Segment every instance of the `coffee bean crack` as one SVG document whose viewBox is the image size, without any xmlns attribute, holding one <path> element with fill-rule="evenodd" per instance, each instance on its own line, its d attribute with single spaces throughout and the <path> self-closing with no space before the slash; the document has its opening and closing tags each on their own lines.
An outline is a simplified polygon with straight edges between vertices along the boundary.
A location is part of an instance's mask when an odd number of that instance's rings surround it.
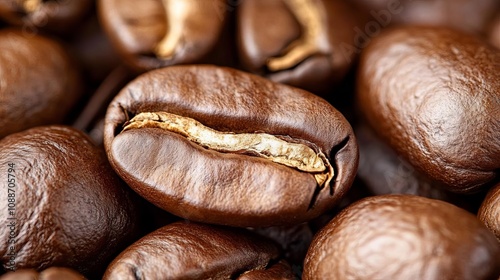
<svg viewBox="0 0 500 280">
<path fill-rule="evenodd" d="M 282 56 L 270 58 L 267 62 L 267 67 L 270 71 L 274 72 L 292 68 L 309 57 L 321 53 L 320 45 L 318 42 L 324 32 L 325 27 L 322 23 L 322 19 L 320 7 L 311 0 L 286 0 L 284 1 L 296 18 L 300 25 L 302 30 L 302 34 L 300 38 L 290 44 L 285 50 Z"/>
<path fill-rule="evenodd" d="M 197 2 L 181 0 L 161 0 L 166 16 L 166 23 L 168 30 L 166 34 L 155 48 L 155 53 L 158 58 L 163 59 L 171 59 L 174 57 L 176 49 L 181 43 L 188 19 L 193 16 L 192 13 L 193 6 Z"/>
<path fill-rule="evenodd" d="M 223 132 L 215 130 L 206 126 L 194 119 L 165 112 L 146 112 L 138 114 L 124 125 L 123 131 L 142 128 L 159 128 L 182 135 L 192 142 L 211 150 L 228 153 L 239 153 L 263 158 L 282 165 L 312 174 L 320 187 L 328 186 L 334 175 L 334 170 L 326 156 L 320 151 L 316 151 L 312 148 L 304 144 L 286 141 L 270 134 L 262 133 L 241 133 Z"/>
</svg>

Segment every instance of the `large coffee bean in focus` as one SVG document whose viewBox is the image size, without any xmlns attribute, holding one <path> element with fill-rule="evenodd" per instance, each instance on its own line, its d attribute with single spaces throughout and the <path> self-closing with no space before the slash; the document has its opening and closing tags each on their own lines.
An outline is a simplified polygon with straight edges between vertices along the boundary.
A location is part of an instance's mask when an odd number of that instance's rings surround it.
<svg viewBox="0 0 500 280">
<path fill-rule="evenodd" d="M 450 30 L 444 29 L 420 27 L 406 27 L 389 31 L 374 39 L 362 55 L 358 78 L 358 105 L 361 113 L 376 133 L 403 158 L 424 175 L 454 192 L 463 193 L 475 192 L 484 185 L 493 183 L 498 179 L 500 167 L 500 90 L 500 52 L 478 38 Z"/>
<path fill-rule="evenodd" d="M 75 65 L 70 59 L 61 45 L 50 39 L 41 36 L 31 35 L 12 29 L 2 29 L 0 35 L 0 139 L 12 133 L 17 132 L 36 126 L 61 123 L 82 93 L 81 83 Z"/>
<path fill-rule="evenodd" d="M 308 92 L 269 81 L 263 78 L 231 69 L 211 66 L 177 66 L 151 71 L 139 77 L 124 88 L 111 103 L 106 114 L 104 137 L 104 144 L 112 165 L 119 175 L 139 194 L 154 204 L 174 214 L 191 220 L 236 226 L 268 226 L 298 224 L 318 216 L 334 206 L 352 184 L 356 171 L 358 159 L 357 144 L 351 128 L 343 116 L 324 100 Z"/>
<path fill-rule="evenodd" d="M 0 180 L 6 186 L 0 195 L 0 217 L 4 224 L 4 228 L 0 233 L 0 241 L 1 263 L 4 270 L 29 268 L 41 270 L 51 266 L 62 266 L 72 268 L 92 278 L 98 278 L 114 255 L 134 238 L 137 230 L 137 208 L 132 198 L 132 193 L 120 180 L 109 165 L 104 153 L 90 142 L 87 136 L 80 132 L 71 128 L 62 126 L 47 126 L 34 128 L 8 136 L 0 141 Z"/>
<path fill-rule="evenodd" d="M 442 201 L 408 195 L 386 195 L 366 198 L 347 207 L 316 235 L 305 259 L 303 279 L 425 279 L 429 280 L 452 279 L 497 279 L 500 275 L 500 245 L 490 231 L 473 215 L 457 207 Z"/>
</svg>

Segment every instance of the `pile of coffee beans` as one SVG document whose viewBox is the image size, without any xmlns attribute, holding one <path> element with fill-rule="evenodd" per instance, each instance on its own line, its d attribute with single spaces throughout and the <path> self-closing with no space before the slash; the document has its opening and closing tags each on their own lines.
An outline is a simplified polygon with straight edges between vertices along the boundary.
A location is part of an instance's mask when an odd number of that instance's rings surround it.
<svg viewBox="0 0 500 280">
<path fill-rule="evenodd" d="M 0 258 L 0 279 L 312 279 L 431 279 L 500 280 L 500 2 L 496 0 L 135 0 L 4 0 L 0 2 Z"/>
</svg>

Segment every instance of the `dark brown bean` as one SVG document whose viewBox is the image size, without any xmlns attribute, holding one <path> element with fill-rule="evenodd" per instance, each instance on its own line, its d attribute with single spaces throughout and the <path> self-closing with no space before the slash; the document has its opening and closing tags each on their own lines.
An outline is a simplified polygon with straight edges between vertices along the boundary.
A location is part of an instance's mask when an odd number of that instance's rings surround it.
<svg viewBox="0 0 500 280">
<path fill-rule="evenodd" d="M 488 228 L 492 231 L 500 242 L 500 184 L 490 190 L 487 196 L 483 202 L 480 208 L 478 213 L 478 217 L 486 226 Z"/>
<path fill-rule="evenodd" d="M 498 178 L 500 167 L 500 141 L 500 88 L 500 52 L 478 38 L 450 30 L 426 27 L 407 27 L 391 30 L 374 39 L 362 55 L 358 79 L 358 104 L 361 112 L 371 126 L 398 154 L 424 175 L 441 184 L 453 192 L 466 193 L 474 192 Z"/>
<path fill-rule="evenodd" d="M 473 215 L 446 202 L 411 195 L 387 195 L 367 198 L 357 202 L 346 208 L 316 235 L 305 259 L 303 279 L 437 279 L 497 279 L 500 275 L 500 245 L 490 231 Z"/>
<path fill-rule="evenodd" d="M 252 72 L 264 75 L 272 80 L 303 88 L 317 94 L 329 95 L 332 87 L 342 79 L 355 61 L 356 51 L 353 51 L 354 27 L 360 24 L 358 16 L 347 1 L 330 0 L 253 0 L 243 1 L 238 9 L 238 39 L 240 56 L 246 69 Z"/>
<path fill-rule="evenodd" d="M 147 70 L 178 64 L 198 63 L 213 50 L 220 38 L 226 16 L 226 4 L 224 0 L 145 0 L 140 2 L 133 0 L 104 0 L 99 2 L 99 14 L 105 30 L 111 39 L 115 47 L 128 64 L 139 70 Z"/>
<path fill-rule="evenodd" d="M 4 0 L 0 2 L 0 18 L 14 25 L 22 27 L 25 31 L 30 33 L 30 35 L 38 33 L 41 29 L 61 33 L 68 32 L 80 22 L 89 11 L 92 6 L 94 1 L 90 0 L 80 0 L 76 1 L 68 0 L 57 0 L 53 1 L 35 0 Z"/>
<path fill-rule="evenodd" d="M 227 68 L 208 66 L 178 66 L 148 72 L 125 87 L 110 105 L 106 117 L 104 136 L 105 147 L 112 164 L 121 177 L 138 193 L 159 207 L 184 218 L 212 223 L 240 226 L 266 226 L 294 224 L 314 218 L 334 206 L 351 185 L 357 166 L 357 145 L 349 125 L 342 115 L 322 99 L 304 91 L 271 82 L 263 78 Z M 234 150 L 232 145 L 220 145 L 214 140 L 231 139 L 242 145 L 244 139 L 258 144 L 251 150 L 240 144 L 241 150 Z M 282 163 L 289 160 L 300 165 L 305 149 L 311 164 L 301 170 Z M 190 118 L 189 122 L 196 135 L 181 131 L 186 117 Z M 324 171 L 303 171 L 313 165 L 323 163 Z M 169 112 L 157 119 L 157 112 Z M 177 121 L 169 123 L 164 120 L 171 118 Z M 208 128 L 200 131 L 201 125 Z"/>
<path fill-rule="evenodd" d="M 496 48 L 500 49 L 500 11 L 492 23 L 490 27 L 489 35 L 490 41 Z"/>
<path fill-rule="evenodd" d="M 24 269 L 13 272 L 10 272 L 1 276 L 0 280 L 85 280 L 86 278 L 80 274 L 73 270 L 66 268 L 54 267 L 50 267 L 52 268 L 48 268 L 41 272 L 38 272 L 35 270 L 28 269 L 24 270 Z"/>
<path fill-rule="evenodd" d="M 227 228 L 187 222 L 177 222 L 161 228 L 137 241 L 120 254 L 109 266 L 103 278 L 107 280 L 116 279 L 234 279 L 241 274 L 253 270 L 264 270 L 270 262 L 277 259 L 279 253 L 277 247 L 271 242 L 241 229 Z"/>
<path fill-rule="evenodd" d="M 1 241 L 0 247 L 2 267 L 6 270 L 28 268 L 39 270 L 52 266 L 63 266 L 75 269 L 81 273 L 97 277 L 104 269 L 113 256 L 135 236 L 137 229 L 138 210 L 134 205 L 131 194 L 112 170 L 103 152 L 95 146 L 91 142 L 84 134 L 69 127 L 56 126 L 34 128 L 8 136 L 0 141 L 0 181 L 9 184 L 0 196 L 2 202 L 1 220 L 6 222 L 6 230 L 0 231 Z"/>
<path fill-rule="evenodd" d="M 62 46 L 50 39 L 41 36 L 27 35 L 17 30 L 3 28 L 0 32 L 0 92 L 0 138 L 15 132 L 21 131 L 35 126 L 60 123 L 68 113 L 80 96 L 82 92 L 80 79 L 74 65 L 69 58 Z"/>
<path fill-rule="evenodd" d="M 365 29 L 365 35 L 368 35 L 372 30 L 390 25 L 422 25 L 447 27 L 473 33 L 483 33 L 492 17 L 500 7 L 500 2 L 493 0 L 427 0 L 423 1 L 403 0 L 354 0 L 353 2 L 364 8 L 373 17 L 371 22 L 366 24 Z"/>
<path fill-rule="evenodd" d="M 271 279 L 276 280 L 293 280 L 300 279 L 293 272 L 293 271 L 289 264 L 284 261 L 281 261 L 263 270 L 253 270 L 246 272 L 237 278 L 237 280 L 267 280 Z"/>
</svg>

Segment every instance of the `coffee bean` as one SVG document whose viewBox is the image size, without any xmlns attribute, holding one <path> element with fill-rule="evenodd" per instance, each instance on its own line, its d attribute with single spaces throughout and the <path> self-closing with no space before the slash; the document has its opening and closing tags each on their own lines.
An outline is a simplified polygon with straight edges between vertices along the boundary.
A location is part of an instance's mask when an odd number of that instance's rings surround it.
<svg viewBox="0 0 500 280">
<path fill-rule="evenodd" d="M 18 30 L 10 29 L 1 29 L 0 34 L 0 86 L 0 139 L 12 133 L 24 130 L 35 126 L 60 123 L 68 113 L 81 95 L 81 82 L 74 65 L 61 45 L 50 39 L 40 36 L 27 36 Z"/>
<path fill-rule="evenodd" d="M 41 280 L 85 280 L 86 278 L 75 271 L 70 269 L 57 267 L 48 268 L 41 272 L 37 272 L 36 270 L 26 269 L 28 270 L 19 270 L 15 272 L 10 272 L 0 277 L 0 280 L 34 280 L 32 279 Z"/>
<path fill-rule="evenodd" d="M 289 280 L 293 280 L 300 279 L 294 273 L 293 269 L 287 262 L 283 261 L 279 261 L 278 263 L 272 265 L 264 270 L 255 270 L 247 271 L 237 278 L 237 280 L 265 280 L 272 279 Z"/>
<path fill-rule="evenodd" d="M 21 27 L 31 35 L 36 34 L 43 30 L 59 33 L 65 33 L 69 31 L 79 23 L 89 11 L 94 1 L 90 0 L 81 0 L 77 1 L 65 0 L 46 1 L 42 0 L 5 0 L 0 3 L 0 18 L 13 25 Z"/>
<path fill-rule="evenodd" d="M 354 27 L 360 24 L 359 18 L 354 9 L 346 1 L 330 0 L 255 0 L 242 2 L 238 11 L 238 37 L 240 57 L 245 68 L 251 72 L 264 75 L 272 80 L 306 89 L 318 94 L 330 95 L 332 85 L 338 83 L 345 75 L 353 63 L 358 51 L 353 44 L 355 33 Z"/>
<path fill-rule="evenodd" d="M 353 2 L 359 5 L 367 11 L 369 15 L 373 18 L 371 22 L 384 27 L 390 25 L 422 25 L 447 27 L 471 33 L 480 33 L 484 32 L 491 18 L 500 7 L 499 1 L 493 0 L 428 0 L 424 1 L 402 0 L 354 0 Z"/>
<path fill-rule="evenodd" d="M 493 22 L 492 22 L 489 33 L 490 42 L 496 47 L 499 49 L 500 49 L 500 11 Z"/>
<path fill-rule="evenodd" d="M 483 202 L 480 208 L 478 213 L 478 217 L 486 226 L 488 228 L 493 232 L 500 242 L 500 184 L 499 184 L 490 190 L 487 196 Z"/>
<path fill-rule="evenodd" d="M 109 165 L 103 152 L 92 144 L 84 134 L 71 128 L 62 126 L 47 126 L 34 128 L 8 136 L 0 141 L 0 179 L 7 187 L 1 195 L 2 210 L 0 214 L 2 221 L 8 222 L 8 230 L 0 230 L 1 238 L 0 250 L 6 253 L 1 263 L 5 270 L 28 268 L 40 270 L 54 265 L 72 268 L 87 275 L 98 277 L 114 254 L 134 238 L 137 231 L 138 210 L 135 206 L 130 192 L 121 182 Z"/>
<path fill-rule="evenodd" d="M 111 263 L 102 279 L 235 279 L 240 275 L 248 271 L 257 270 L 264 270 L 270 263 L 278 258 L 279 253 L 277 247 L 271 242 L 245 230 L 185 222 L 177 222 L 161 228 L 147 235 L 130 246 Z"/>
<path fill-rule="evenodd" d="M 346 208 L 315 236 L 305 260 L 303 279 L 475 279 L 497 279 L 500 275 L 500 245 L 492 233 L 487 230 L 474 215 L 445 202 L 411 195 L 386 195 L 367 198 L 357 202 Z"/>
<path fill-rule="evenodd" d="M 149 72 L 129 84 L 111 103 L 106 116 L 105 129 L 105 147 L 112 164 L 120 176 L 138 193 L 154 204 L 178 216 L 197 221 L 237 226 L 268 226 L 294 224 L 309 220 L 332 208 L 347 190 L 352 182 L 357 167 L 357 147 L 351 128 L 342 115 L 322 99 L 304 91 L 271 82 L 262 78 L 227 68 L 208 66 L 178 66 Z"/>
<path fill-rule="evenodd" d="M 139 70 L 146 70 L 178 64 L 197 63 L 204 59 L 206 55 L 212 51 L 220 37 L 226 18 L 225 0 L 148 0 L 139 2 L 134 0 L 104 0 L 99 2 L 99 14 L 104 28 L 119 52 L 128 64 Z"/>
<path fill-rule="evenodd" d="M 374 39 L 362 55 L 358 79 L 359 80 L 357 101 L 361 113 L 373 129 L 385 141 L 404 159 L 424 175 L 454 192 L 467 193 L 478 191 L 483 185 L 488 184 L 497 178 L 500 167 L 500 142 L 495 140 L 500 138 L 500 52 L 476 37 L 449 30 L 429 27 L 407 27 L 392 30 Z"/>
</svg>

